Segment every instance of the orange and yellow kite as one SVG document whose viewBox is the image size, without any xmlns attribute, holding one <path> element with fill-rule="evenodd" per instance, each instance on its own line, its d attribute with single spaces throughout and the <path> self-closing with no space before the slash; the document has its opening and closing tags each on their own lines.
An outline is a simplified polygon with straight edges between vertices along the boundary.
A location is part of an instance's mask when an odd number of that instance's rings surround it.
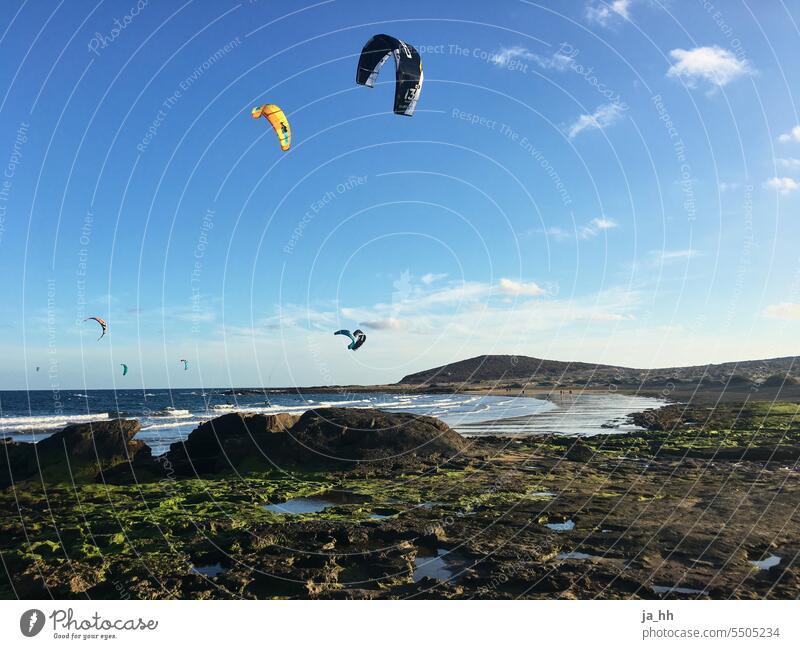
<svg viewBox="0 0 800 649">
<path fill-rule="evenodd" d="M 277 105 L 271 104 L 266 104 L 259 107 L 254 107 L 251 114 L 255 120 L 263 116 L 268 120 L 278 136 L 282 151 L 287 151 L 291 145 L 291 129 L 284 113 Z"/>
</svg>

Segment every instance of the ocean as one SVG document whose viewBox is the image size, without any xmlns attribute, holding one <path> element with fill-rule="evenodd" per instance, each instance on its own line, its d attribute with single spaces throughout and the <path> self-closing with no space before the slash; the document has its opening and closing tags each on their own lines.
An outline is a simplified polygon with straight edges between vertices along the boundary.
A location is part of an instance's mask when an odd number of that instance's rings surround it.
<svg viewBox="0 0 800 649">
<path fill-rule="evenodd" d="M 624 419 L 628 413 L 662 405 L 659 399 L 611 394 L 579 394 L 549 399 L 461 394 L 414 394 L 366 392 L 331 393 L 288 393 L 280 391 L 184 389 L 180 390 L 152 389 L 142 390 L 33 391 L 0 391 L 0 436 L 20 441 L 38 441 L 71 424 L 120 417 L 139 419 L 142 429 L 137 437 L 150 445 L 156 455 L 166 452 L 170 444 L 184 438 L 202 422 L 229 412 L 260 413 L 301 413 L 311 409 L 338 406 L 365 408 L 372 407 L 392 411 L 424 414 L 438 417 L 463 434 L 540 434 L 549 433 L 587 435 L 634 429 Z"/>
</svg>

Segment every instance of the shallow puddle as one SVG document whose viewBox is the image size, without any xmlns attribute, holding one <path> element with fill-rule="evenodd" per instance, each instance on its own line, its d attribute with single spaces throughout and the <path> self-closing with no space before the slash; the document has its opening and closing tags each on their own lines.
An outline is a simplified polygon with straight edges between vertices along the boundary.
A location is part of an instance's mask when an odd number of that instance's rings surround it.
<svg viewBox="0 0 800 649">
<path fill-rule="evenodd" d="M 445 503 L 430 501 L 432 502 L 424 502 L 417 504 L 413 505 L 412 508 L 417 509 L 425 509 L 427 510 L 432 509 L 436 506 L 440 506 Z"/>
<path fill-rule="evenodd" d="M 537 491 L 535 492 L 531 492 L 528 494 L 530 497 L 543 498 L 551 498 L 556 496 L 556 493 L 549 491 Z"/>
<path fill-rule="evenodd" d="M 688 595 L 693 594 L 705 594 L 705 591 L 686 587 L 668 586 L 653 586 L 652 589 L 656 594 L 684 594 Z"/>
<path fill-rule="evenodd" d="M 573 530 L 575 526 L 575 522 L 571 519 L 562 522 L 552 523 L 546 523 L 545 526 L 554 531 L 560 532 L 564 532 Z"/>
<path fill-rule="evenodd" d="M 317 513 L 331 507 L 350 504 L 364 504 L 370 500 L 367 496 L 347 491 L 332 490 L 317 495 L 293 498 L 283 503 L 264 505 L 265 510 L 278 514 L 296 515 L 300 514 Z"/>
<path fill-rule="evenodd" d="M 588 553 L 573 551 L 575 552 L 569 552 L 559 553 L 556 557 L 557 560 L 566 560 L 570 559 L 583 560 L 587 559 L 600 558 L 596 555 L 588 554 Z"/>
<path fill-rule="evenodd" d="M 469 564 L 469 559 L 455 551 L 451 551 L 440 548 L 436 550 L 435 554 L 429 550 L 420 549 L 414 561 L 414 569 L 411 580 L 415 583 L 427 577 L 440 581 L 451 581 L 458 572 Z"/>
<path fill-rule="evenodd" d="M 196 574 L 201 575 L 208 577 L 215 577 L 224 572 L 225 570 L 219 562 L 214 564 L 200 565 L 192 566 L 191 571 Z"/>
<path fill-rule="evenodd" d="M 397 510 L 391 509 L 376 509 L 368 516 L 372 520 L 381 520 L 389 518 L 394 516 L 401 512 Z"/>
<path fill-rule="evenodd" d="M 754 560 L 750 560 L 749 563 L 754 566 L 761 570 L 768 570 L 780 564 L 781 561 L 781 557 L 777 555 L 771 554 L 769 556 L 761 560 L 756 561 Z"/>
</svg>

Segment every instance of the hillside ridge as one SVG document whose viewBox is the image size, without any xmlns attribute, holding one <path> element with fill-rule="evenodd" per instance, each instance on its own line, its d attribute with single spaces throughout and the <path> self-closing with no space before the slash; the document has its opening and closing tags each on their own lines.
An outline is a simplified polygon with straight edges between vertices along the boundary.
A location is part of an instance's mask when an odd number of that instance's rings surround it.
<svg viewBox="0 0 800 649">
<path fill-rule="evenodd" d="M 400 380 L 399 384 L 468 383 L 517 380 L 538 385 L 578 384 L 635 384 L 674 381 L 699 382 L 741 382 L 758 383 L 769 380 L 776 381 L 778 377 L 790 383 L 800 381 L 800 357 L 794 356 L 713 364 L 646 369 L 575 361 L 558 361 L 518 355 L 482 355 L 407 375 Z"/>
</svg>

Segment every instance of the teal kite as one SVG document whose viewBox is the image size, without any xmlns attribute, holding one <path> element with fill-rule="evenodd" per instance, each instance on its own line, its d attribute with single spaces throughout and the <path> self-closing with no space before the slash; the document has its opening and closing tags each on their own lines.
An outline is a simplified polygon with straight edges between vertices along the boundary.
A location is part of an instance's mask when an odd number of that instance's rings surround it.
<svg viewBox="0 0 800 649">
<path fill-rule="evenodd" d="M 334 332 L 334 335 L 343 335 L 348 337 L 351 341 L 347 348 L 354 351 L 359 349 L 363 345 L 366 340 L 366 335 L 359 329 L 357 329 L 351 333 L 349 330 L 343 329 Z"/>
</svg>

